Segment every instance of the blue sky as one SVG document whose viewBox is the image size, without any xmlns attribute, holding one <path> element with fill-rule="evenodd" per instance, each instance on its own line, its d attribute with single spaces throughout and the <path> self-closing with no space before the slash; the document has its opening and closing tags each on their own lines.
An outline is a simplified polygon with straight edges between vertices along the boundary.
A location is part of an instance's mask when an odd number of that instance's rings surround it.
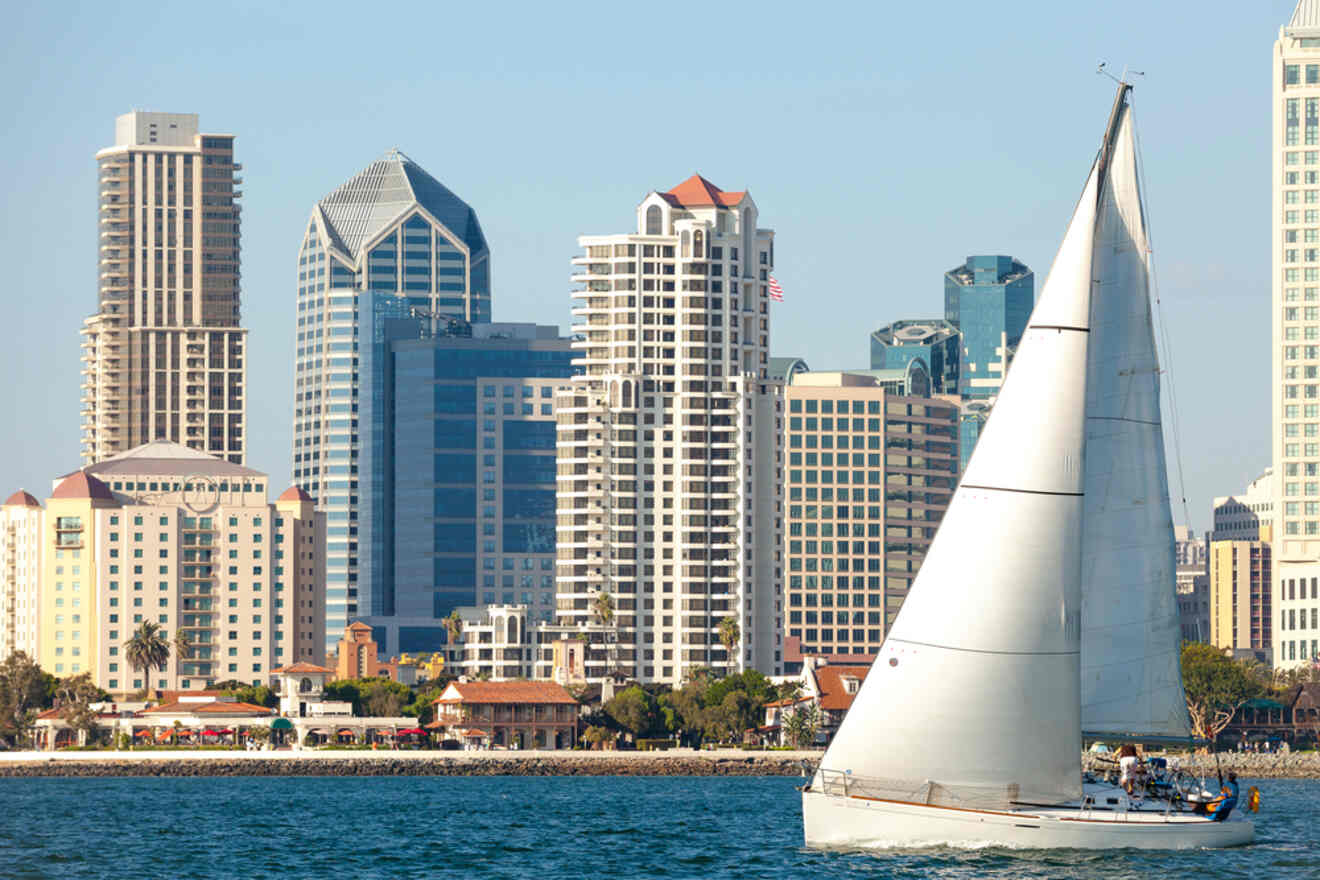
<svg viewBox="0 0 1320 880">
<path fill-rule="evenodd" d="M 1113 84 L 1094 74 L 1097 61 L 1144 70 L 1135 100 L 1163 313 L 1169 324 L 1192 525 L 1206 528 L 1212 496 L 1240 491 L 1269 461 L 1269 153 L 1271 46 L 1293 0 L 1229 4 L 1212 14 L 1191 3 L 950 2 L 939 4 L 703 4 L 662 7 L 615 3 L 175 4 L 21 4 L 9 10 L 0 55 L 0 238 L 8 255 L 1 304 L 10 339 L 0 355 L 0 492 L 26 486 L 44 498 L 51 478 L 78 466 L 79 327 L 96 303 L 96 150 L 112 142 L 114 116 L 135 109 L 200 113 L 203 131 L 234 133 L 243 177 L 243 323 L 249 328 L 248 461 L 281 484 L 289 480 L 297 249 L 312 203 L 389 148 L 400 148 L 477 209 L 491 246 L 495 319 L 569 324 L 569 265 L 579 234 L 627 231 L 640 198 L 698 171 L 725 189 L 750 189 L 776 238 L 777 275 L 787 295 L 772 317 L 773 353 L 802 356 L 816 370 L 867 366 L 869 330 L 895 319 L 940 314 L 943 273 L 971 253 L 1010 253 L 1036 269 L 1039 290 L 1103 128 Z"/>
</svg>

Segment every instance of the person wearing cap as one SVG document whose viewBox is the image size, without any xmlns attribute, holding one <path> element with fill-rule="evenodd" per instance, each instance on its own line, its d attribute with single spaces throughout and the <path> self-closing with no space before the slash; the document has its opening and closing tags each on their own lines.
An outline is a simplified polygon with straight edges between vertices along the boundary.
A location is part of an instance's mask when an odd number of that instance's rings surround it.
<svg viewBox="0 0 1320 880">
<path fill-rule="evenodd" d="M 1211 816 L 1212 821 L 1225 821 L 1238 802 L 1239 790 L 1236 773 L 1230 770 L 1226 784 L 1222 786 L 1220 796 L 1208 802 L 1198 803 L 1194 809 L 1196 813 L 1207 814 Z"/>
</svg>

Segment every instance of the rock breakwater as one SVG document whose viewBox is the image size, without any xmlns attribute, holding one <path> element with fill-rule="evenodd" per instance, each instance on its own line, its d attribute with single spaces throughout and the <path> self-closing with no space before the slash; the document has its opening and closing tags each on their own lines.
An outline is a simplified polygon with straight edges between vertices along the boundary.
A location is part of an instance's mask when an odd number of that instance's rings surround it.
<svg viewBox="0 0 1320 880">
<path fill-rule="evenodd" d="M 352 757 L 323 758 L 300 755 L 295 757 L 241 758 L 205 757 L 118 760 L 108 756 L 82 760 L 64 757 L 59 760 L 33 760 L 0 762 L 0 777 L 186 777 L 259 776 L 745 776 L 801 776 L 803 767 L 799 758 L 757 756 L 749 757 L 664 756 L 578 757 L 571 753 L 512 757 Z"/>
</svg>

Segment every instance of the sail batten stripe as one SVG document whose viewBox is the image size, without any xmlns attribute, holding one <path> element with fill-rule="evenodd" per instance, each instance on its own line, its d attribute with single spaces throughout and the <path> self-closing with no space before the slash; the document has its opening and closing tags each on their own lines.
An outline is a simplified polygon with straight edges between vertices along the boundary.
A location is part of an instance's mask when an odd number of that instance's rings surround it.
<svg viewBox="0 0 1320 880">
<path fill-rule="evenodd" d="M 1087 416 L 1087 419 L 1093 421 L 1111 421 L 1124 422 L 1154 426 L 1162 426 L 1161 422 L 1157 420 L 1147 420 L 1124 417 L 1098 416 Z"/>
<path fill-rule="evenodd" d="M 1083 497 L 1084 492 L 1036 490 L 972 484 L 962 484 L 961 488 L 976 489 L 991 491 L 996 491 L 1025 494 L 1071 497 Z"/>
<path fill-rule="evenodd" d="M 948 645 L 897 638 L 891 636 L 887 641 L 966 653 L 1007 656 L 1063 656 L 1078 655 L 1081 650 L 1059 651 L 1007 651 L 983 649 L 965 648 Z"/>
<path fill-rule="evenodd" d="M 1043 324 L 1030 324 L 1026 329 L 1050 329 L 1062 331 L 1066 330 L 1084 333 L 1090 333 L 1090 328 L 1086 327 L 1071 326 L 1065 325 Z"/>
</svg>

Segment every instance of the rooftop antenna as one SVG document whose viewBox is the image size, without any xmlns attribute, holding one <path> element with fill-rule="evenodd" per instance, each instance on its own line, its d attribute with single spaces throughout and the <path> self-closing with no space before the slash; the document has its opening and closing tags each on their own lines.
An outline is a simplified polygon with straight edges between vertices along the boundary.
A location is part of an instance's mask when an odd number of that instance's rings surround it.
<svg viewBox="0 0 1320 880">
<path fill-rule="evenodd" d="M 1100 61 L 1096 70 L 1097 74 L 1104 75 L 1120 85 L 1128 84 L 1128 78 L 1129 74 L 1136 76 L 1145 76 L 1145 72 L 1141 71 L 1130 70 L 1125 66 L 1121 76 L 1115 77 L 1107 68 L 1107 62 Z"/>
</svg>

